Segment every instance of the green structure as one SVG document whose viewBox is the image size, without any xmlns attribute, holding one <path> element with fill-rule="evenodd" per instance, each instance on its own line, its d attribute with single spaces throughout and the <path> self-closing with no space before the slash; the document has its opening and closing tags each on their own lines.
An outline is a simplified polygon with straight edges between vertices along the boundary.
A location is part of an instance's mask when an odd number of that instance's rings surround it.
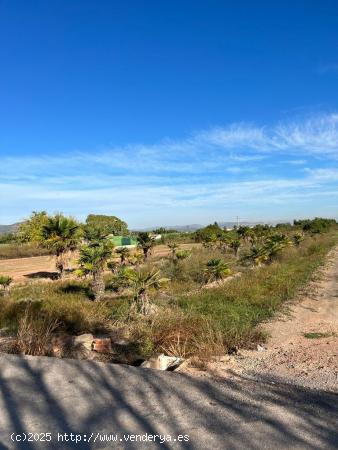
<svg viewBox="0 0 338 450">
<path fill-rule="evenodd" d="M 127 236 L 116 236 L 112 235 L 111 237 L 110 235 L 110 239 L 113 243 L 115 247 L 119 247 L 130 246 L 136 247 L 138 242 L 136 238 Z"/>
</svg>

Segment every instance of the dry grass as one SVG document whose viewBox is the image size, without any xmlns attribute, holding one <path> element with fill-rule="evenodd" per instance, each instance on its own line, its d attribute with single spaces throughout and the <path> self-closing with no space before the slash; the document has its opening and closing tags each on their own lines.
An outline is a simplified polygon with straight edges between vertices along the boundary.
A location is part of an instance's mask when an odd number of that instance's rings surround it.
<svg viewBox="0 0 338 450">
<path fill-rule="evenodd" d="M 221 286 L 196 292 L 189 296 L 185 295 L 187 291 L 196 289 L 200 286 L 205 264 L 211 258 L 220 257 L 225 259 L 236 272 L 240 265 L 231 253 L 225 254 L 217 250 L 201 248 L 192 250 L 191 257 L 176 264 L 171 260 L 162 259 L 156 263 L 164 276 L 173 279 L 168 288 L 153 299 L 159 307 L 157 313 L 148 318 L 136 317 L 131 320 L 128 314 L 129 294 L 125 292 L 119 296 L 113 295 L 104 302 L 96 303 L 91 301 L 87 281 L 70 281 L 47 283 L 36 283 L 15 287 L 7 298 L 0 297 L 0 327 L 8 327 L 18 334 L 20 351 L 30 354 L 43 354 L 46 350 L 48 337 L 55 330 L 71 334 L 109 330 L 123 330 L 134 344 L 134 352 L 145 358 L 159 352 L 182 357 L 198 356 L 203 359 L 229 351 L 239 346 L 248 346 L 264 338 L 256 326 L 273 316 L 285 300 L 289 299 L 310 280 L 315 270 L 324 260 L 327 253 L 337 241 L 337 233 L 327 233 L 304 241 L 299 248 L 288 248 L 270 265 L 254 269 L 241 268 L 243 275 Z M 27 312 L 27 305 L 35 310 Z"/>
<path fill-rule="evenodd" d="M 34 305 L 28 304 L 23 315 L 19 320 L 16 345 L 18 353 L 28 355 L 39 356 L 48 355 L 50 352 L 51 339 L 54 331 L 57 329 L 59 324 L 57 319 L 44 315 L 38 314 L 34 307 Z"/>
<path fill-rule="evenodd" d="M 0 259 L 11 259 L 28 257 L 48 255 L 51 254 L 50 250 L 45 249 L 38 246 L 34 244 L 28 243 L 19 244 L 13 243 L 8 244 L 0 244 Z"/>
</svg>

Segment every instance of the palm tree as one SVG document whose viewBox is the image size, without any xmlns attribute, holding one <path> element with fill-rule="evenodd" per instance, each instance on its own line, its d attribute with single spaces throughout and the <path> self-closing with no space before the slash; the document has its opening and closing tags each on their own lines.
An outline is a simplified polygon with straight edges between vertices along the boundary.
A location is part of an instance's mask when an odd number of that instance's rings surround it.
<svg viewBox="0 0 338 450">
<path fill-rule="evenodd" d="M 126 288 L 130 287 L 131 281 L 130 281 L 133 275 L 134 269 L 130 267 L 124 265 L 124 266 L 119 265 L 117 271 L 113 273 L 113 276 L 110 281 L 108 285 L 108 288 L 114 290 L 112 291 L 118 292 L 123 289 Z"/>
<path fill-rule="evenodd" d="M 302 233 L 295 233 L 297 234 L 293 235 L 293 242 L 295 245 L 295 246 L 299 247 L 301 242 L 304 240 L 304 234 Z"/>
<path fill-rule="evenodd" d="M 56 257 L 56 267 L 59 272 L 60 279 L 64 274 L 65 262 L 66 264 L 65 256 L 67 252 L 75 250 L 80 242 L 81 236 L 81 230 L 79 225 L 73 218 L 65 216 L 61 214 L 56 214 L 56 215 L 48 218 L 48 222 L 42 227 L 41 236 L 41 245 L 52 250 L 52 251 Z"/>
<path fill-rule="evenodd" d="M 190 258 L 191 252 L 188 250 L 180 250 L 182 251 L 177 251 L 176 254 L 176 259 L 179 260 L 183 260 L 188 258 L 189 256 Z"/>
<path fill-rule="evenodd" d="M 229 235 L 225 232 L 223 232 L 223 233 L 219 238 L 219 247 L 221 251 L 226 252 L 231 241 L 231 239 Z"/>
<path fill-rule="evenodd" d="M 153 237 L 147 232 L 140 232 L 138 235 L 138 247 L 142 249 L 144 256 L 144 260 L 148 259 L 148 255 L 151 250 L 155 244 L 155 241 Z"/>
<path fill-rule="evenodd" d="M 207 262 L 206 266 L 205 273 L 206 282 L 216 281 L 220 281 L 232 274 L 231 273 L 231 270 L 225 262 L 221 259 L 212 259 Z"/>
<path fill-rule="evenodd" d="M 252 246 L 250 254 L 245 258 L 252 261 L 257 267 L 266 262 L 271 262 L 277 254 L 287 246 L 291 245 L 291 242 L 286 235 L 282 234 L 275 234 L 268 237 L 262 245 L 256 245 Z"/>
<path fill-rule="evenodd" d="M 171 255 L 173 259 L 176 257 L 176 252 L 179 246 L 178 245 L 176 242 L 171 242 L 173 243 L 168 243 L 168 246 L 171 251 Z"/>
<path fill-rule="evenodd" d="M 1 286 L 4 293 L 4 295 L 8 294 L 10 287 L 11 282 L 12 284 L 12 278 L 8 276 L 4 275 L 0 275 L 0 286 Z"/>
<path fill-rule="evenodd" d="M 133 254 L 131 258 L 129 258 L 129 262 L 134 265 L 138 267 L 139 267 L 142 262 L 143 262 L 144 258 L 143 253 L 137 252 Z"/>
<path fill-rule="evenodd" d="M 266 247 L 264 246 L 253 245 L 251 249 L 250 253 L 245 259 L 253 262 L 255 266 L 261 266 L 265 261 L 266 263 L 269 259 L 269 253 Z"/>
<path fill-rule="evenodd" d="M 131 306 L 131 311 L 135 311 L 143 315 L 149 315 L 152 311 L 152 306 L 149 299 L 149 291 L 152 289 L 160 289 L 165 283 L 169 281 L 167 278 L 160 278 L 160 271 L 153 268 L 151 271 L 145 270 L 131 270 L 126 273 L 126 277 L 129 279 L 129 284 L 132 288 L 134 293 L 133 300 Z"/>
<path fill-rule="evenodd" d="M 237 257 L 239 248 L 240 248 L 241 242 L 240 244 L 240 240 L 236 239 L 235 239 L 231 241 L 229 245 L 233 250 L 236 257 Z"/>
<path fill-rule="evenodd" d="M 120 257 L 120 261 L 121 265 L 125 265 L 130 255 L 130 252 L 128 248 L 126 247 L 122 247 L 118 249 L 116 249 L 116 253 L 118 253 Z"/>
<path fill-rule="evenodd" d="M 249 237 L 252 233 L 250 227 L 241 225 L 237 230 L 237 233 L 239 237 L 245 241 L 247 241 Z"/>
<path fill-rule="evenodd" d="M 291 245 L 292 243 L 288 237 L 284 234 L 275 234 L 268 237 L 265 244 L 265 247 L 268 253 L 270 262 L 281 250 L 282 250 L 286 247 Z"/>
<path fill-rule="evenodd" d="M 115 260 L 109 260 L 107 263 L 107 268 L 114 274 L 116 274 L 118 270 L 119 266 L 119 263 Z"/>
<path fill-rule="evenodd" d="M 113 245 L 110 241 L 104 240 L 100 242 L 96 242 L 83 246 L 80 250 L 79 264 L 80 268 L 78 272 L 80 275 L 80 270 L 84 274 L 92 274 L 92 281 L 91 286 L 95 301 L 101 300 L 104 295 L 105 289 L 105 284 L 103 276 L 107 262 L 112 255 Z"/>
</svg>

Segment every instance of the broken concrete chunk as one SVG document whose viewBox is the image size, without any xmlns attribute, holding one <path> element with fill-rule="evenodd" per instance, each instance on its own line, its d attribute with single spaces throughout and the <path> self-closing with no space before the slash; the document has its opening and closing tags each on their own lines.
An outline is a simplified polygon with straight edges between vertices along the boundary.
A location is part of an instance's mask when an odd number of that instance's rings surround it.
<svg viewBox="0 0 338 450">
<path fill-rule="evenodd" d="M 74 337 L 74 346 L 76 346 L 80 344 L 84 346 L 87 350 L 92 350 L 92 346 L 94 339 L 93 335 L 89 333 L 85 334 L 84 334 L 77 336 Z"/>
<path fill-rule="evenodd" d="M 173 370 L 179 366 L 183 361 L 183 359 L 178 357 L 172 357 L 163 354 L 156 356 L 149 359 L 150 360 L 144 361 L 141 365 L 141 367 L 146 368 L 150 368 L 160 370 Z"/>
</svg>

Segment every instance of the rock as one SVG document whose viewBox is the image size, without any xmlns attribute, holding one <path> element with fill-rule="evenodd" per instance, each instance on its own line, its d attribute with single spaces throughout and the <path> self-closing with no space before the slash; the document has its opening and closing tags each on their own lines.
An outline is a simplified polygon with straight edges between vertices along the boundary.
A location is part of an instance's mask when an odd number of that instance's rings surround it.
<svg viewBox="0 0 338 450">
<path fill-rule="evenodd" d="M 66 357 L 68 357 L 71 350 L 73 346 L 73 337 L 68 335 L 58 335 L 60 336 L 55 336 L 52 338 L 51 347 L 51 352 L 52 356 L 61 358 Z"/>
<path fill-rule="evenodd" d="M 62 335 L 54 337 L 52 340 L 51 352 L 53 356 L 61 358 L 71 358 L 83 360 L 86 359 L 92 359 L 93 356 L 91 351 L 92 341 L 90 338 L 93 339 L 92 335 L 85 334 L 85 335 L 76 336 Z"/>
<path fill-rule="evenodd" d="M 150 358 L 148 361 L 144 361 L 141 365 L 141 367 L 146 368 L 150 368 L 160 370 L 173 370 L 177 367 L 183 362 L 183 358 L 173 357 L 167 356 L 163 354 Z"/>
<path fill-rule="evenodd" d="M 16 337 L 12 336 L 4 336 L 0 337 L 0 352 L 9 353 L 17 353 L 17 341 Z"/>
<path fill-rule="evenodd" d="M 88 350 L 92 350 L 94 338 L 92 334 L 88 333 L 86 334 L 84 334 L 77 336 L 74 337 L 74 346 L 81 344 Z"/>
<path fill-rule="evenodd" d="M 87 348 L 81 343 L 79 343 L 71 348 L 67 356 L 68 357 L 76 359 L 83 360 L 93 359 L 94 355 L 92 351 Z"/>
<path fill-rule="evenodd" d="M 220 362 L 228 362 L 230 359 L 229 355 L 222 355 L 224 356 L 220 356 L 218 360 Z"/>
<path fill-rule="evenodd" d="M 93 350 L 99 353 L 112 353 L 112 349 L 111 340 L 110 338 L 95 338 L 93 342 Z"/>
<path fill-rule="evenodd" d="M 129 346 L 130 344 L 130 342 L 125 339 L 117 339 L 119 340 L 114 340 L 113 343 L 118 346 L 125 347 Z"/>
<path fill-rule="evenodd" d="M 262 346 L 259 344 L 257 346 L 257 351 L 263 352 L 261 351 L 266 351 L 266 348 Z"/>
</svg>

